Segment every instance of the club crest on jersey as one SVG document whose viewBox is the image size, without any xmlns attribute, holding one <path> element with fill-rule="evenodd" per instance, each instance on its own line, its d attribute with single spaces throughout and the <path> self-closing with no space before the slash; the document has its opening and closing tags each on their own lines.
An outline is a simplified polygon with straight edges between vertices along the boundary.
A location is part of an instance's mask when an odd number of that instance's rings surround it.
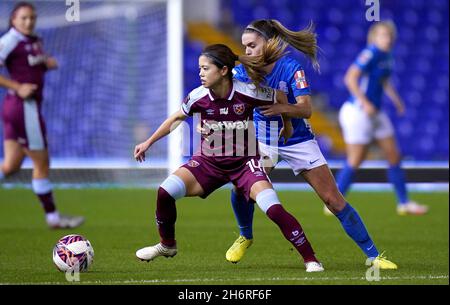
<svg viewBox="0 0 450 305">
<path fill-rule="evenodd" d="M 308 83 L 307 83 L 305 75 L 304 70 L 299 70 L 301 71 L 297 71 L 294 76 L 296 83 L 296 88 L 299 89 L 303 89 L 307 87 L 308 87 Z"/>
<path fill-rule="evenodd" d="M 237 104 L 233 105 L 233 109 L 235 113 L 235 114 L 240 115 L 242 115 L 245 111 L 245 105 L 241 103 L 239 104 Z"/>
<path fill-rule="evenodd" d="M 360 55 L 357 60 L 359 64 L 364 65 L 365 65 L 370 61 L 373 56 L 373 52 L 367 49 L 360 53 Z"/>
<path fill-rule="evenodd" d="M 200 163 L 194 160 L 189 160 L 187 164 L 188 166 L 193 167 L 197 167 L 201 164 Z"/>
<path fill-rule="evenodd" d="M 278 87 L 278 89 L 282 91 L 286 94 L 290 93 L 289 92 L 287 87 L 287 83 L 284 81 L 280 81 Z"/>
</svg>

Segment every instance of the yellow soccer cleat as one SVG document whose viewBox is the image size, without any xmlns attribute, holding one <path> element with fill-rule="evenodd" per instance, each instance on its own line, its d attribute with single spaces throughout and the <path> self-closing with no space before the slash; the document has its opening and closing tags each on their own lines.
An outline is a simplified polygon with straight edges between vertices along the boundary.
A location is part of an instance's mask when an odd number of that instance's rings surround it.
<svg viewBox="0 0 450 305">
<path fill-rule="evenodd" d="M 228 250 L 226 253 L 226 259 L 230 262 L 234 263 L 238 263 L 241 260 L 245 253 L 247 249 L 248 248 L 252 245 L 253 241 L 252 239 L 247 239 L 243 236 L 239 236 L 233 244 Z"/>
<path fill-rule="evenodd" d="M 386 258 L 383 254 L 385 253 L 383 251 L 383 253 L 377 256 L 372 262 L 372 264 L 373 266 L 383 270 L 394 269 L 398 269 L 397 265 L 391 261 Z"/>
</svg>

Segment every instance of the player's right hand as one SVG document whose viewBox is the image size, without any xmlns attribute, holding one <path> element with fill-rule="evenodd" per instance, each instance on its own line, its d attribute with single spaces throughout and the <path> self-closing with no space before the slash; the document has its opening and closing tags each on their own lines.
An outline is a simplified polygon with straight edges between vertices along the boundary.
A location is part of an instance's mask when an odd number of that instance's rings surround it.
<svg viewBox="0 0 450 305">
<path fill-rule="evenodd" d="M 38 87 L 37 85 L 28 83 L 21 83 L 16 92 L 19 97 L 23 99 L 27 99 L 28 98 L 35 92 Z"/>
<path fill-rule="evenodd" d="M 367 101 L 368 102 L 363 102 L 362 105 L 363 109 L 369 117 L 370 117 L 374 116 L 377 112 L 377 110 L 373 104 L 371 102 Z"/>
<path fill-rule="evenodd" d="M 135 146 L 134 152 L 134 156 L 136 160 L 136 161 L 141 162 L 145 161 L 145 152 L 148 150 L 149 146 L 150 145 L 145 142 L 144 142 Z"/>
</svg>

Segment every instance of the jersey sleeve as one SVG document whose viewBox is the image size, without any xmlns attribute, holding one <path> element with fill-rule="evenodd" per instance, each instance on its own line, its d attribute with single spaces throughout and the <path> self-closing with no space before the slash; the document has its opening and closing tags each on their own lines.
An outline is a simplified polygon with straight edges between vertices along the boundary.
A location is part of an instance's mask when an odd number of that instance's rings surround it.
<svg viewBox="0 0 450 305">
<path fill-rule="evenodd" d="M 15 48 L 17 45 L 17 39 L 16 39 L 8 32 L 0 38 L 0 65 L 4 65 L 4 63 L 10 54 Z"/>
<path fill-rule="evenodd" d="M 354 63 L 357 67 L 358 67 L 363 71 L 367 71 L 375 59 L 375 52 L 372 48 L 367 48 L 362 51 L 359 54 Z"/>
<path fill-rule="evenodd" d="M 235 67 L 234 67 L 232 71 L 233 75 L 234 78 L 240 81 L 247 83 L 249 82 L 249 78 L 247 74 L 243 65 L 241 64 Z"/>
<path fill-rule="evenodd" d="M 288 78 L 290 82 L 290 86 L 293 93 L 294 97 L 300 96 L 309 95 L 311 94 L 311 90 L 308 82 L 306 76 L 305 72 L 301 65 L 297 63 L 297 64 L 290 66 L 290 67 L 287 72 L 288 74 Z"/>
<path fill-rule="evenodd" d="M 191 117 L 193 114 L 194 113 L 192 105 L 192 101 L 190 97 L 190 95 L 188 95 L 184 100 L 181 106 L 181 109 L 183 113 L 187 116 Z"/>
</svg>

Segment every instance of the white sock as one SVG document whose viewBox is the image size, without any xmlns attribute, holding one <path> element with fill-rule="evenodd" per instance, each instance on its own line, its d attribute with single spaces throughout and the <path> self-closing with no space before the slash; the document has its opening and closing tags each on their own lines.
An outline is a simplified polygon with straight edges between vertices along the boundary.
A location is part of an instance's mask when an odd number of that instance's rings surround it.
<svg viewBox="0 0 450 305">
<path fill-rule="evenodd" d="M 46 194 L 52 191 L 52 185 L 48 178 L 44 178 L 42 179 L 32 179 L 32 187 L 35 194 L 40 195 Z"/>
<path fill-rule="evenodd" d="M 53 212 L 49 213 L 46 214 L 46 220 L 48 225 L 55 225 L 59 223 L 60 222 L 60 218 L 58 210 Z"/>
</svg>

